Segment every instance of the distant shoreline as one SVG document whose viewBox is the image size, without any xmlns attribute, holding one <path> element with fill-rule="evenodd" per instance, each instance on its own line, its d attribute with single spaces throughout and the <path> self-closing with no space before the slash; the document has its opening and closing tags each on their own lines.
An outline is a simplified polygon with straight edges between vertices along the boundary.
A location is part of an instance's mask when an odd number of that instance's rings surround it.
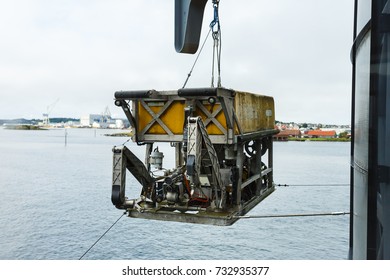
<svg viewBox="0 0 390 280">
<path fill-rule="evenodd" d="M 287 142 L 291 141 L 300 142 L 304 142 L 308 141 L 313 142 L 351 142 L 351 139 L 349 138 L 299 138 L 291 137 L 286 140 L 274 140 L 274 142 Z"/>
<path fill-rule="evenodd" d="M 6 129 L 13 130 L 48 130 L 46 129 L 36 125 L 6 125 L 8 126 L 2 126 Z"/>
</svg>

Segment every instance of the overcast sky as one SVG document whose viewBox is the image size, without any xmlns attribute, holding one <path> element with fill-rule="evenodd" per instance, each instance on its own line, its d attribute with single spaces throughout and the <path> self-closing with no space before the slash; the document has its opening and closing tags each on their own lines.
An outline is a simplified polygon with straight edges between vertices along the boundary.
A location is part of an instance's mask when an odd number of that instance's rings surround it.
<svg viewBox="0 0 390 280">
<path fill-rule="evenodd" d="M 177 89 L 182 86 L 196 55 L 178 54 L 174 48 L 174 0 L 0 0 L 0 118 L 41 118 L 49 106 L 58 100 L 49 117 L 78 117 L 90 113 L 102 113 L 108 105 L 113 117 L 126 117 L 113 103 L 114 91 L 121 90 L 154 89 L 159 90 Z M 222 87 L 273 96 L 275 100 L 276 119 L 283 121 L 346 124 L 350 124 L 351 74 L 350 50 L 352 43 L 353 17 L 353 0 L 220 0 L 220 17 L 222 32 Z M 187 87 L 210 87 L 211 71 L 212 41 L 209 37 Z M 207 33 L 209 24 L 213 16 L 211 0 L 209 0 L 205 11 L 201 42 Z"/>
</svg>

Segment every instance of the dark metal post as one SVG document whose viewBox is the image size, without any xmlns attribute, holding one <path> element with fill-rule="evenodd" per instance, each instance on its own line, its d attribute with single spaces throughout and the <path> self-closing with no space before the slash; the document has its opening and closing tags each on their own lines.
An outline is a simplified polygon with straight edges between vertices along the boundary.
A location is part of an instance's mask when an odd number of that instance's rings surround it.
<svg viewBox="0 0 390 280">
<path fill-rule="evenodd" d="M 243 142 L 241 142 L 237 144 L 237 159 L 236 166 L 238 170 L 237 188 L 236 191 L 236 203 L 239 207 L 241 204 L 241 186 L 242 182 L 243 166 L 244 155 L 243 152 L 244 147 L 242 143 Z"/>
<path fill-rule="evenodd" d="M 369 1 L 355 0 L 354 44 L 352 49 L 353 79 L 352 109 L 353 137 L 351 152 L 351 219 L 350 256 L 354 259 L 390 259 L 390 175 L 390 151 L 388 147 L 390 142 L 390 10 L 390 0 L 375 0 Z"/>
<path fill-rule="evenodd" d="M 271 168 L 271 172 L 268 175 L 268 186 L 266 187 L 271 188 L 273 185 L 273 170 L 274 172 L 273 163 L 273 137 L 271 136 L 267 139 L 268 151 L 268 167 Z"/>
</svg>

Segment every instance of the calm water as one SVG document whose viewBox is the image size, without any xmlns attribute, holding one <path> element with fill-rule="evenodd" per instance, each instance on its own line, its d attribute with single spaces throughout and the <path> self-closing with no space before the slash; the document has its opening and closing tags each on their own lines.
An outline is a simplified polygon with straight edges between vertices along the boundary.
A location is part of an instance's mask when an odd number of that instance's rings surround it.
<svg viewBox="0 0 390 280">
<path fill-rule="evenodd" d="M 122 144 L 127 138 L 107 137 L 102 135 L 113 131 L 86 129 L 68 129 L 67 146 L 65 146 L 65 129 L 42 131 L 21 131 L 0 129 L 0 259 L 78 259 L 123 213 L 114 207 L 110 200 L 111 190 L 112 146 Z M 347 259 L 348 250 L 349 216 L 314 217 L 240 220 L 231 227 L 222 227 L 142 220 L 123 217 L 109 233 L 86 255 L 83 259 Z M 349 182 L 349 143 L 278 142 L 274 144 L 274 181 L 278 184 L 341 184 Z M 250 215 L 349 211 L 349 186 L 331 187 L 296 186 L 292 187 L 279 187 L 273 194 L 251 211 Z M 127 193 L 130 198 L 139 194 L 139 184 L 128 174 Z M 142 158 L 144 149 L 130 142 L 126 145 Z M 165 153 L 164 162 L 170 162 L 169 153 Z M 162 146 L 159 151 L 169 148 Z"/>
</svg>

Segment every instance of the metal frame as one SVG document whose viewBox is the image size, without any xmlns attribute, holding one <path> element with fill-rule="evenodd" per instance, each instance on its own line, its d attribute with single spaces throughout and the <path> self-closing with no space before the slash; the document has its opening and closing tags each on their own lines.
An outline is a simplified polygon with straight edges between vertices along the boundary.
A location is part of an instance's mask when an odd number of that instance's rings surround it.
<svg viewBox="0 0 390 280">
<path fill-rule="evenodd" d="M 182 142 L 182 134 L 173 134 L 167 126 L 161 121 L 160 117 L 169 107 L 175 101 L 187 101 L 196 98 L 196 105 L 206 116 L 205 125 L 206 127 L 211 123 L 215 124 L 222 133 L 221 135 L 210 135 L 211 142 L 219 144 L 232 144 L 235 142 L 234 135 L 234 126 L 240 127 L 233 110 L 233 104 L 234 92 L 230 90 L 222 88 L 203 88 L 199 89 L 182 89 L 175 91 L 158 91 L 153 90 L 145 91 L 121 91 L 115 93 L 116 104 L 122 107 L 133 128 L 134 132 L 133 140 L 136 142 Z M 138 125 L 138 106 L 139 102 L 152 118 L 152 121 L 140 132 Z M 210 96 L 216 98 L 221 108 L 212 113 L 208 111 L 200 100 L 206 101 Z M 148 98 L 149 102 L 157 102 L 162 101 L 166 102 L 158 113 L 154 113 L 144 101 L 145 98 Z M 147 133 L 151 126 L 157 122 L 167 133 L 167 135 L 157 135 Z M 225 115 L 228 130 L 225 129 L 219 121 L 215 118 L 222 110 Z M 132 108 L 130 109 L 128 102 L 132 101 Z M 203 98 L 198 96 L 203 96 Z"/>
<path fill-rule="evenodd" d="M 136 200 L 127 200 L 121 196 L 121 200 L 125 200 L 122 205 L 115 206 L 126 209 L 130 217 L 216 225 L 231 225 L 237 221 L 239 216 L 243 216 L 275 190 L 273 182 L 273 153 L 272 136 L 279 131 L 275 129 L 267 129 L 249 133 L 242 133 L 242 129 L 234 110 L 234 91 L 221 88 L 202 88 L 200 89 L 183 89 L 176 91 L 166 91 L 158 92 L 154 90 L 119 92 L 115 94 L 116 99 L 115 103 L 122 107 L 134 129 L 133 140 L 139 144 L 146 144 L 145 168 L 135 159 L 136 164 L 132 163 L 132 158 L 124 160 L 127 169 L 138 174 L 144 174 L 150 171 L 149 157 L 152 152 L 154 142 L 170 142 L 175 149 L 176 169 L 181 171 L 184 167 L 185 161 L 183 157 L 183 139 L 187 138 L 186 159 L 190 155 L 196 157 L 195 162 L 197 164 L 194 168 L 199 172 L 200 166 L 210 168 L 207 174 L 215 197 L 215 207 L 213 211 L 197 206 L 173 204 L 163 202 L 155 204 L 148 195 L 148 190 L 144 187 L 140 198 Z M 195 106 L 206 117 L 203 122 L 199 116 L 190 118 L 186 121 L 188 129 L 181 134 L 176 135 L 162 122 L 161 117 L 174 102 L 179 100 L 184 101 L 186 105 Z M 221 159 L 214 147 L 219 147 L 223 150 L 232 151 L 234 164 L 229 164 L 225 171 L 220 170 L 219 161 L 223 159 L 232 161 L 224 154 Z M 151 115 L 151 121 L 140 131 L 138 125 L 139 105 Z M 148 130 L 157 122 L 167 134 L 161 135 L 148 134 Z M 203 102 L 213 97 L 215 104 L 220 104 L 219 108 L 211 112 L 204 106 Z M 220 173 L 227 171 L 231 173 L 231 185 L 227 191 Z M 221 131 L 222 135 L 208 135 L 206 128 L 208 124 L 213 124 Z M 165 101 L 161 109 L 156 113 L 152 110 L 149 103 Z M 226 130 L 216 118 L 222 111 L 226 120 Z M 252 141 L 254 152 L 249 156 L 244 148 Z M 262 157 L 266 154 L 262 150 L 267 151 L 268 167 L 263 167 Z M 114 177 L 123 176 L 116 168 Z M 133 156 L 126 151 L 122 156 Z M 227 197 L 229 197 L 229 204 L 225 205 Z M 131 100 L 132 110 L 128 107 Z M 203 149 L 199 146 L 203 142 Z M 121 193 L 125 192 L 121 189 Z"/>
</svg>

